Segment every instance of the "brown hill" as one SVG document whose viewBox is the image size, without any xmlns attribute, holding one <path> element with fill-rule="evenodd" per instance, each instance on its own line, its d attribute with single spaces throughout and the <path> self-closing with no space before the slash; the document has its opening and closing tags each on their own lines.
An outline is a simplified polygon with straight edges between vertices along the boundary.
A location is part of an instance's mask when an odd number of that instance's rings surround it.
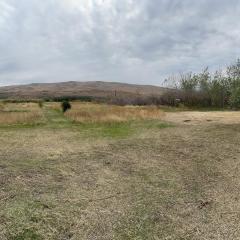
<svg viewBox="0 0 240 240">
<path fill-rule="evenodd" d="M 41 83 L 25 85 L 11 86 L 4 87 L 0 87 L 0 99 L 36 99 L 47 98 L 51 99 L 61 97 L 77 97 L 86 96 L 103 98 L 115 96 L 120 97 L 126 97 L 149 96 L 161 96 L 168 89 L 160 87 L 148 85 L 138 85 L 122 83 L 104 82 L 63 82 L 61 83 Z"/>
</svg>

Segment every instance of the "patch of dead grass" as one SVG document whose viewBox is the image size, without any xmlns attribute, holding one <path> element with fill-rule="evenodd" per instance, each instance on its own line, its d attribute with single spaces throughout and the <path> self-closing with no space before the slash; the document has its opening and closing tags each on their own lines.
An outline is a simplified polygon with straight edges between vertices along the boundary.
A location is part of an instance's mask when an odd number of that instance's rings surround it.
<svg viewBox="0 0 240 240">
<path fill-rule="evenodd" d="M 14 124 L 30 124 L 35 123 L 43 117 L 43 116 L 41 112 L 0 112 L 0 124 L 7 124 L 5 125 Z"/>
<path fill-rule="evenodd" d="M 23 112 L 38 111 L 39 109 L 39 105 L 36 103 L 1 103 L 0 106 L 0 111 L 13 112 L 18 112 L 25 111 Z"/>
<path fill-rule="evenodd" d="M 40 108 L 39 108 L 38 104 L 34 103 L 7 103 L 3 104 L 3 102 L 0 106 L 0 123 L 1 125 L 22 124 L 31 124 L 36 123 L 43 119 L 43 114 Z"/>
<path fill-rule="evenodd" d="M 57 102 L 48 102 L 44 104 L 47 108 L 51 110 L 60 111 L 61 109 L 61 103 Z"/>
<path fill-rule="evenodd" d="M 123 106 L 125 107 L 119 106 L 107 105 L 87 103 L 84 104 L 80 103 L 72 103 L 72 109 L 65 114 L 67 117 L 76 122 L 86 123 L 87 122 L 97 123 L 106 122 L 124 122 L 134 120 L 153 120 L 160 119 L 164 116 L 164 112 L 156 107 L 152 106 L 143 107 L 137 106 Z"/>
</svg>

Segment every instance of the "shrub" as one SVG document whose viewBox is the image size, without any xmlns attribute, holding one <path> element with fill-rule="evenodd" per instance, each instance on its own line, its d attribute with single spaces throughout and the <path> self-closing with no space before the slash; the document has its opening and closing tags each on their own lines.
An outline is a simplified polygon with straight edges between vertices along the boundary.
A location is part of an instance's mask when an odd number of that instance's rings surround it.
<svg viewBox="0 0 240 240">
<path fill-rule="evenodd" d="M 68 110 L 71 109 L 71 105 L 69 101 L 65 100 L 63 101 L 61 107 L 62 105 L 62 110 L 64 113 Z"/>
<path fill-rule="evenodd" d="M 43 106 L 43 102 L 41 101 L 39 101 L 38 104 L 41 109 Z"/>
</svg>

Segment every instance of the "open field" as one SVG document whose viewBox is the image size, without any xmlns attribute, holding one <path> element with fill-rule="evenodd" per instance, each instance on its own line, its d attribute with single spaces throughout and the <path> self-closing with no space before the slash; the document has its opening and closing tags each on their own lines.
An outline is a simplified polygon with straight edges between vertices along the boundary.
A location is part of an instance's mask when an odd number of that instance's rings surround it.
<svg viewBox="0 0 240 240">
<path fill-rule="evenodd" d="M 7 123 L 0 122 L 0 240 L 44 239 L 57 240 L 61 239 L 86 240 L 113 240 L 202 239 L 234 240 L 240 238 L 240 178 L 240 112 L 167 112 L 150 108 L 146 110 L 149 115 L 142 113 L 142 109 L 135 108 L 127 114 L 128 108 L 115 109 L 110 107 L 112 119 L 108 117 L 104 106 L 73 104 L 73 109 L 64 115 L 60 112 L 58 103 L 46 103 L 41 109 L 37 104 L 23 105 L 10 105 L 0 108 L 0 120 L 5 113 L 24 113 L 39 112 L 42 120 L 38 124 L 22 121 Z M 74 116 L 79 119 L 78 109 L 86 113 L 83 120 L 77 121 Z M 96 115 L 104 110 L 105 119 Z M 88 118 L 90 113 L 96 120 L 92 121 Z M 121 117 L 122 121 L 115 121 L 116 116 Z"/>
</svg>

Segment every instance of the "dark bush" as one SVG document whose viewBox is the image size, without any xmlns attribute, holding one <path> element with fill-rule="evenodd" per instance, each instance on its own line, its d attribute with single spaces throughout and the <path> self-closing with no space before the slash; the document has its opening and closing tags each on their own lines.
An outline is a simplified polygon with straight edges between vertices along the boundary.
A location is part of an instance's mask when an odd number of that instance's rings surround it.
<svg viewBox="0 0 240 240">
<path fill-rule="evenodd" d="M 43 101 L 39 101 L 38 104 L 40 108 L 43 108 Z"/>
<path fill-rule="evenodd" d="M 62 110 L 64 113 L 68 110 L 71 109 L 71 105 L 69 101 L 65 100 L 63 101 L 61 107 L 62 105 Z"/>
</svg>

